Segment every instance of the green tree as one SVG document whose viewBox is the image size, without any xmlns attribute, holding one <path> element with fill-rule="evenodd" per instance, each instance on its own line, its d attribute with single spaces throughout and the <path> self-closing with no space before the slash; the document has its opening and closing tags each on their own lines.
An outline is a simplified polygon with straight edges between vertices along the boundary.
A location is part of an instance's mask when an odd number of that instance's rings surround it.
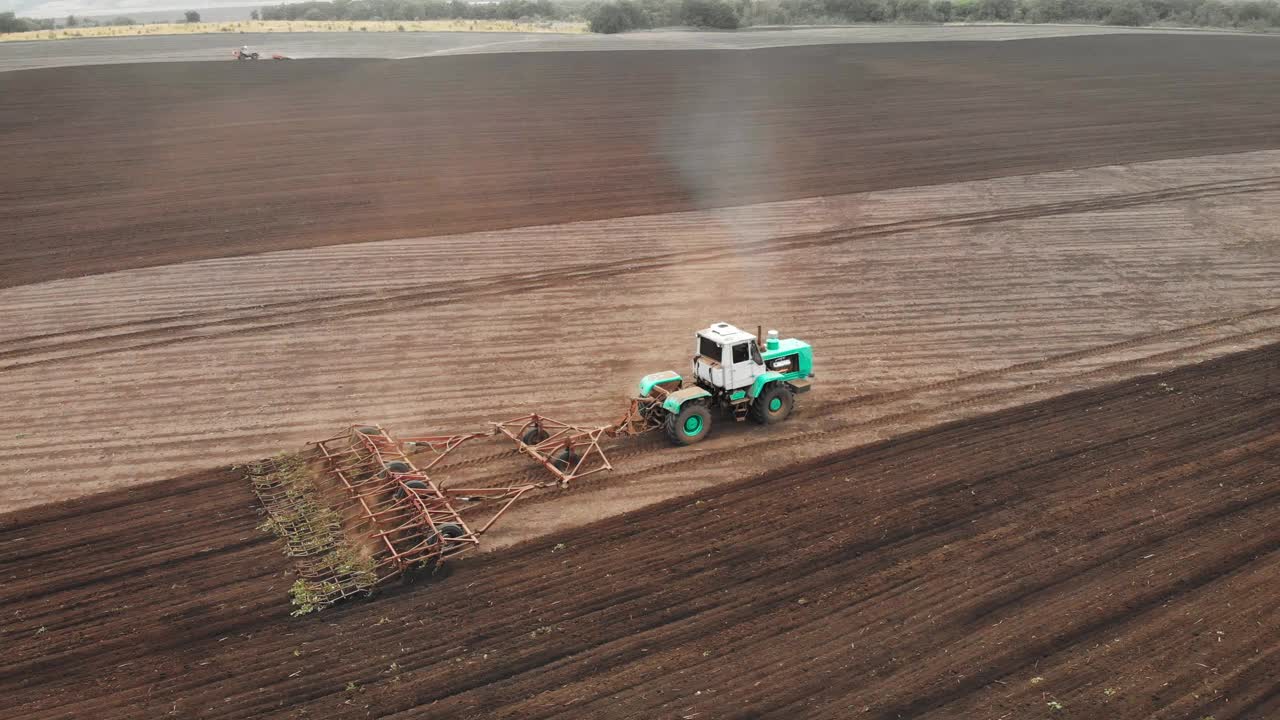
<svg viewBox="0 0 1280 720">
<path fill-rule="evenodd" d="M 977 0 L 977 17 L 984 20 L 1007 21 L 1012 21 L 1015 17 L 1018 8 L 1015 0 Z"/>
<path fill-rule="evenodd" d="M 930 5 L 929 0 L 897 0 L 896 17 L 901 20 L 912 22 L 936 22 L 938 17 L 933 6 Z"/>
<path fill-rule="evenodd" d="M 722 0 L 683 0 L 681 12 L 681 22 L 686 25 L 697 27 L 724 29 L 735 29 L 739 27 L 739 20 L 732 6 Z"/>
<path fill-rule="evenodd" d="M 200 15 L 197 11 L 189 10 L 184 13 L 185 18 L 185 22 L 190 23 L 199 23 L 201 19 Z"/>
<path fill-rule="evenodd" d="M 1107 15 L 1106 23 L 1110 25 L 1133 26 L 1141 26 L 1150 24 L 1152 16 L 1140 0 L 1119 0 Z"/>
<path fill-rule="evenodd" d="M 640 7 L 630 0 L 619 0 L 615 2 L 608 2 L 598 6 L 587 13 L 588 26 L 591 32 L 613 34 L 648 27 L 648 18 Z"/>
</svg>

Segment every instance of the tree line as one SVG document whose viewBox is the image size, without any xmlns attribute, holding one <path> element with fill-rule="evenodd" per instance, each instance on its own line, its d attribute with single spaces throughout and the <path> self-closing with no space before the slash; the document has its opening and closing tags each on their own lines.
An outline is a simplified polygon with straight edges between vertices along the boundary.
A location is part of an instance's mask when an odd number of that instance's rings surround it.
<svg viewBox="0 0 1280 720">
<path fill-rule="evenodd" d="M 539 20 L 584 19 L 593 32 L 609 33 L 673 26 L 731 29 L 745 26 L 900 22 L 913 23 L 954 22 L 1085 23 L 1132 26 L 1149 25 L 1234 28 L 1265 30 L 1280 27 L 1280 0 L 1011 0 L 585 0 L 505 0 L 478 4 L 461 0 L 317 0 L 262 8 L 260 16 L 263 20 L 426 20 L 438 19 Z"/>
<path fill-rule="evenodd" d="M 125 16 L 119 16 L 111 18 L 87 18 L 70 15 L 60 22 L 56 19 L 44 18 L 40 19 L 17 17 L 14 12 L 2 12 L 0 16 L 0 34 L 50 30 L 61 28 L 96 27 L 130 26 L 140 24 L 135 19 Z M 200 23 L 200 14 L 195 11 L 186 11 L 183 17 L 175 22 Z"/>
<path fill-rule="evenodd" d="M 504 0 L 494 3 L 472 3 L 461 0 L 318 0 L 309 2 L 282 4 L 261 9 L 260 16 L 261 20 L 301 20 L 400 21 L 454 19 L 499 20 L 544 19 L 549 20 L 568 18 L 574 14 L 551 0 Z"/>
<path fill-rule="evenodd" d="M 1269 30 L 1280 27 L 1280 3 L 1275 0 L 1245 0 L 1233 3 L 1220 0 L 610 0 L 585 6 L 585 16 L 592 31 L 606 33 L 679 25 L 723 29 L 763 25 L 870 23 L 1003 22 L 1032 23 L 1080 23 L 1131 26 L 1155 25 Z"/>
<path fill-rule="evenodd" d="M 592 32 L 613 33 L 652 28 L 678 26 L 724 29 L 761 25 L 967 22 L 1082 23 L 1130 26 L 1155 25 L 1266 30 L 1280 28 L 1280 0 L 993 0 L 584 0 L 503 0 L 478 4 L 461 0 L 315 0 L 264 7 L 251 13 L 252 20 L 387 21 L 454 19 L 497 20 L 585 20 Z M 59 28 L 56 20 L 16 17 L 14 12 L 0 13 L 0 34 Z M 135 24 L 129 17 L 92 21 L 68 17 L 64 26 Z M 200 22 L 198 12 L 186 12 L 185 22 Z"/>
</svg>

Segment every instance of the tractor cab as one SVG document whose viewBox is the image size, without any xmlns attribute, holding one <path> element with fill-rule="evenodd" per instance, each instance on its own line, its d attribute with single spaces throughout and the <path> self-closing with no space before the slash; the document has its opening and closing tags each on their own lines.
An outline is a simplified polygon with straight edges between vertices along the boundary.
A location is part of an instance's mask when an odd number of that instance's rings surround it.
<svg viewBox="0 0 1280 720">
<path fill-rule="evenodd" d="M 756 337 L 727 323 L 717 323 L 696 334 L 696 352 L 693 364 L 694 375 L 699 383 L 715 388 L 729 391 L 752 387 L 758 377 L 767 371 Z"/>
</svg>

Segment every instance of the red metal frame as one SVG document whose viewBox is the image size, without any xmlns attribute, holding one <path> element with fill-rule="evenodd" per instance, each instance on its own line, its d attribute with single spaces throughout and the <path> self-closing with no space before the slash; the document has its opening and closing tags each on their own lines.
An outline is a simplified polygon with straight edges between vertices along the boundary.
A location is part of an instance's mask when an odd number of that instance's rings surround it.
<svg viewBox="0 0 1280 720">
<path fill-rule="evenodd" d="M 379 582 L 392 578 L 413 566 L 433 563 L 478 544 L 478 540 L 446 495 L 425 473 L 417 469 L 398 445 L 380 426 L 352 426 L 347 433 L 315 443 L 330 476 L 338 481 L 358 510 L 359 517 L 373 529 L 366 536 L 372 541 L 376 575 Z M 404 463 L 405 472 L 396 472 L 387 467 L 391 463 Z"/>
<path fill-rule="evenodd" d="M 501 422 L 490 422 L 488 431 L 410 437 L 397 441 L 379 425 L 351 426 L 344 433 L 313 443 L 327 475 L 347 500 L 340 514 L 348 537 L 357 532 L 373 556 L 375 583 L 382 583 L 418 567 L 436 567 L 442 560 L 479 545 L 479 535 L 490 529 L 515 502 L 534 489 L 552 486 L 552 482 L 523 483 L 496 487 L 453 487 L 428 475 L 457 449 L 478 439 L 503 437 L 514 442 L 517 451 L 541 464 L 562 488 L 574 480 L 613 468 L 601 444 L 603 439 L 639 435 L 661 426 L 647 409 L 660 398 L 634 398 L 627 413 L 616 425 L 596 427 L 574 425 L 533 413 Z M 493 514 L 472 527 L 463 518 L 455 502 L 497 504 Z M 408 453 L 425 448 L 425 458 L 420 452 L 417 466 Z M 323 568 L 313 568 L 310 576 L 323 574 Z"/>
<path fill-rule="evenodd" d="M 600 445 L 601 438 L 608 433 L 609 427 L 592 428 L 576 426 L 535 414 L 531 414 L 505 421 L 490 423 L 495 434 L 500 433 L 516 443 L 518 450 L 541 464 L 565 487 L 571 480 L 613 468 Z M 532 431 L 538 431 L 542 439 L 532 443 L 526 443 L 524 439 Z M 559 457 L 567 450 L 569 454 L 568 458 Z"/>
</svg>

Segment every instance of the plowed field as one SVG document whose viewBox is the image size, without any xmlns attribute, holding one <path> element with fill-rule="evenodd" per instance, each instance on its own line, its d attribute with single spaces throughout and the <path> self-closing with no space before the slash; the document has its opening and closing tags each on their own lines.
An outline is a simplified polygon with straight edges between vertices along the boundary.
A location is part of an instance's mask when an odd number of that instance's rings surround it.
<svg viewBox="0 0 1280 720">
<path fill-rule="evenodd" d="M 817 347 L 818 383 L 790 421 L 773 429 L 720 424 L 707 441 L 674 457 L 623 445 L 611 450 L 618 470 L 580 487 L 599 496 L 571 510 L 525 504 L 517 511 L 536 515 L 500 526 L 491 546 L 742 476 L 744 466 L 764 471 L 935 423 L 1280 340 L 1280 228 L 1273 222 L 1280 197 L 1280 152 L 1271 151 L 1127 165 L 686 213 L 311 249 L 147 268 L 0 290 L 0 473 L 15 480 L 0 487 L 0 502 L 12 507 L 174 476 L 194 468 L 253 459 L 330 435 L 345 423 L 377 420 L 399 435 L 476 430 L 484 424 L 534 411 L 572 422 L 604 424 L 618 419 L 640 375 L 667 368 L 685 370 L 692 330 L 716 319 L 765 324 Z"/>
<path fill-rule="evenodd" d="M 441 57 L 394 61 L 313 60 L 288 63 L 162 63 L 49 69 L 0 73 L 0 155 L 5 161 L 0 210 L 0 287 L 128 268 L 293 248 L 707 208 L 1107 164 L 1275 147 L 1280 138 L 1280 44 L 1275 38 L 1201 35 L 1109 35 L 1002 42 L 832 45 L 740 51 L 530 53 Z"/>
<path fill-rule="evenodd" d="M 676 717 L 949 718 L 961 717 L 1269 718 L 1280 711 L 1280 393 L 1280 347 L 1275 345 L 1159 375 L 1036 403 L 837 454 L 460 563 L 450 576 L 298 620 L 286 617 L 284 560 L 262 532 L 247 487 L 229 471 L 214 471 L 3 516 L 0 537 L 1 688 L 10 714 L 23 718 L 252 717 Z"/>
</svg>

